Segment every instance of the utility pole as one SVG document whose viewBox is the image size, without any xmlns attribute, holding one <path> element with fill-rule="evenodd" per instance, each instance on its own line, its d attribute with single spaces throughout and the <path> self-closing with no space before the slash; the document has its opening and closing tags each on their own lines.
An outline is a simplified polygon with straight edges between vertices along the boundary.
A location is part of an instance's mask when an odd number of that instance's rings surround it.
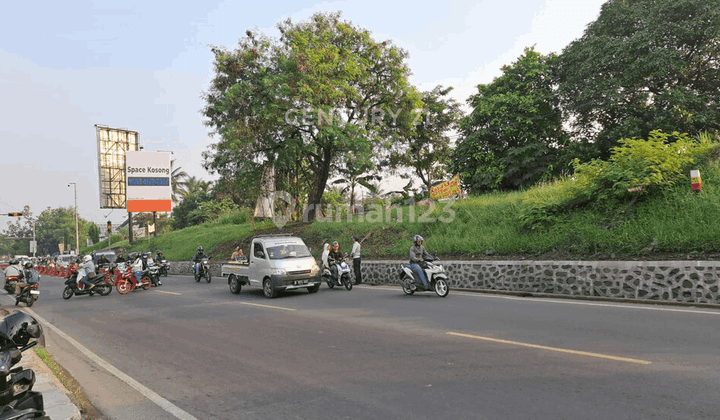
<svg viewBox="0 0 720 420">
<path fill-rule="evenodd" d="M 76 249 L 75 251 L 76 255 L 79 255 L 79 237 L 78 218 L 77 197 L 77 192 L 76 183 L 73 182 L 68 184 L 68 188 L 72 184 L 74 188 L 75 208 L 75 216 L 76 238 Z"/>
</svg>

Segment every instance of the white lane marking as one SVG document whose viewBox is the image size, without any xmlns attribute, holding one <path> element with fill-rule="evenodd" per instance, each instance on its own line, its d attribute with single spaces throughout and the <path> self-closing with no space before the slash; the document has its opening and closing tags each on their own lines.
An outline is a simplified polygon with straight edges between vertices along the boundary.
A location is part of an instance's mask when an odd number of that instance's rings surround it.
<svg viewBox="0 0 720 420">
<path fill-rule="evenodd" d="M 180 293 L 166 291 L 156 290 L 156 292 L 168 294 L 175 295 L 183 295 Z"/>
<path fill-rule="evenodd" d="M 237 302 L 241 304 L 266 308 L 283 310 L 290 311 L 296 311 L 297 309 L 274 306 L 260 304 L 245 302 Z"/>
<path fill-rule="evenodd" d="M 551 303 L 605 307 L 661 311 L 699 314 L 720 315 L 720 307 L 718 311 L 708 311 L 691 308 L 687 309 L 682 309 L 661 307 L 649 306 L 653 302 L 643 303 L 639 303 L 635 305 L 631 305 L 619 303 L 600 303 L 584 301 L 566 300 L 560 300 L 551 298 L 539 297 L 521 297 L 500 295 L 491 293 L 473 292 L 465 292 L 452 290 L 453 294 L 463 296 L 479 298 L 492 298 L 535 302 L 542 303 Z M 398 287 L 386 286 L 374 286 L 372 287 L 363 287 L 364 290 L 376 290 L 380 291 L 397 290 L 402 290 Z"/>
<path fill-rule="evenodd" d="M 647 365 L 652 363 L 650 361 L 614 356 L 605 354 L 581 351 L 547 346 L 539 345 L 528 343 L 506 340 L 482 336 L 461 333 L 453 332 L 446 332 L 446 334 L 451 335 L 499 343 L 521 346 L 538 349 L 558 352 L 584 356 L 596 357 L 599 358 Z"/>
<path fill-rule="evenodd" d="M 692 309 L 684 309 L 666 308 L 646 306 L 650 304 L 639 303 L 637 306 L 633 306 L 626 304 L 600 303 L 580 301 L 560 300 L 549 298 L 522 297 L 506 296 L 500 296 L 492 294 L 473 293 L 460 293 L 464 296 L 475 296 L 480 294 L 484 297 L 488 297 L 515 300 L 526 300 L 530 299 L 534 302 L 553 303 L 576 305 L 596 306 L 618 308 L 645 310 L 688 313 L 699 314 L 720 315 L 720 311 L 707 311 Z"/>
<path fill-rule="evenodd" d="M 45 320 L 29 308 L 23 308 L 27 311 L 34 317 L 43 324 L 43 326 L 49 328 L 71 344 L 90 359 L 116 377 L 142 394 L 147 398 L 155 403 L 160 407 L 177 418 L 183 420 L 198 420 L 198 419 L 170 402 L 102 359 L 54 325 Z"/>
</svg>

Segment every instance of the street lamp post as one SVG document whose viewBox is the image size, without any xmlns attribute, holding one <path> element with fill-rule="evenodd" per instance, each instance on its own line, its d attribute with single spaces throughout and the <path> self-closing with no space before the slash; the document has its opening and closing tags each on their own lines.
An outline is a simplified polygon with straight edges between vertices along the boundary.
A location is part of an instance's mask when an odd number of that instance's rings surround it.
<svg viewBox="0 0 720 420">
<path fill-rule="evenodd" d="M 78 219 L 77 198 L 77 192 L 76 183 L 73 182 L 68 184 L 68 188 L 72 184 L 74 188 L 75 208 L 75 216 L 76 238 L 76 249 L 75 251 L 76 255 L 79 255 L 79 236 Z"/>
</svg>

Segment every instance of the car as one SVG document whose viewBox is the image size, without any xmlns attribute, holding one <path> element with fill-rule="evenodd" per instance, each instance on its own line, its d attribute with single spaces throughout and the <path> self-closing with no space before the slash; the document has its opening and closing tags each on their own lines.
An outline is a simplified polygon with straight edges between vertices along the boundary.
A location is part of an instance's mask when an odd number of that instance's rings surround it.
<svg viewBox="0 0 720 420">
<path fill-rule="evenodd" d="M 116 261 L 115 260 L 117 259 L 117 255 L 115 251 L 109 250 L 102 250 L 98 251 L 93 252 L 93 262 L 97 265 L 100 258 L 100 257 L 104 255 L 107 260 L 111 263 Z"/>
<path fill-rule="evenodd" d="M 75 261 L 78 257 L 77 255 L 73 254 L 65 254 L 61 255 L 56 256 L 56 264 L 61 267 L 67 267 L 70 265 L 71 261 Z"/>
<path fill-rule="evenodd" d="M 266 298 L 274 298 L 281 291 L 305 288 L 312 294 L 319 290 L 321 283 L 320 269 L 301 238 L 287 235 L 259 235 L 251 238 L 249 261 L 245 262 L 229 262 L 222 265 L 221 270 L 221 276 L 228 276 L 228 282 L 231 292 L 235 294 L 239 293 L 242 286 L 258 287 L 263 289 Z"/>
</svg>

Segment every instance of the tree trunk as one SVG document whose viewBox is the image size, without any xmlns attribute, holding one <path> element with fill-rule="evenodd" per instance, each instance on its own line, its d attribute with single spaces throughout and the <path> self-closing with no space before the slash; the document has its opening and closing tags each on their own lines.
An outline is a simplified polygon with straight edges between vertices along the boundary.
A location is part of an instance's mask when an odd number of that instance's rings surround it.
<svg viewBox="0 0 720 420">
<path fill-rule="evenodd" d="M 307 218 L 307 222 L 313 222 L 317 215 L 329 176 L 332 154 L 330 150 L 326 148 L 323 152 L 323 159 L 321 162 L 317 162 L 318 170 L 315 174 L 312 191 L 309 195 L 309 200 L 308 204 L 309 208 Z"/>
</svg>

